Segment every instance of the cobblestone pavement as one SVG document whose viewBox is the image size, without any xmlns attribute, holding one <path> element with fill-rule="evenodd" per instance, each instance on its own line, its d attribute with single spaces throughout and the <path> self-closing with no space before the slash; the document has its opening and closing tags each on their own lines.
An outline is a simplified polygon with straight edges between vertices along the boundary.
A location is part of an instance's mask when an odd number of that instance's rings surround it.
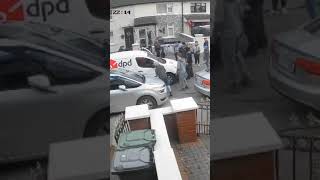
<svg viewBox="0 0 320 180">
<path fill-rule="evenodd" d="M 210 178 L 210 136 L 200 136 L 199 140 L 196 142 L 192 143 L 180 144 L 172 142 L 172 147 L 174 150 L 182 176 L 186 176 L 189 177 L 185 179 L 192 180 L 209 180 Z"/>
</svg>

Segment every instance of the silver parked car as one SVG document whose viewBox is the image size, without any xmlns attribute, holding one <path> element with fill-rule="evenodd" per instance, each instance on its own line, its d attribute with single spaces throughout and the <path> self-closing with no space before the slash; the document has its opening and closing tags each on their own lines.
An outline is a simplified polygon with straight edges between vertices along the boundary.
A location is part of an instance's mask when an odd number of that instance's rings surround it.
<svg viewBox="0 0 320 180">
<path fill-rule="evenodd" d="M 309 23 L 304 25 L 297 29 L 286 33 L 282 33 L 275 37 L 272 46 L 269 70 L 269 76 L 271 85 L 276 91 L 293 100 L 318 110 L 320 110 L 320 18 L 318 18 Z"/>
<path fill-rule="evenodd" d="M 210 72 L 205 70 L 201 70 L 203 71 L 200 71 L 196 73 L 195 74 L 195 78 L 194 85 L 196 90 L 201 93 L 209 97 L 210 97 Z"/>
<path fill-rule="evenodd" d="M 119 68 L 116 70 L 112 70 L 110 74 L 110 112 L 112 113 L 124 111 L 127 106 L 132 106 L 138 104 L 148 104 L 150 109 L 155 108 L 160 105 L 164 104 L 168 99 L 168 94 L 164 82 L 158 78 L 154 77 L 146 76 L 130 71 Z"/>
<path fill-rule="evenodd" d="M 93 136 L 107 134 L 109 126 L 107 118 L 109 105 L 108 88 L 108 71 L 105 67 L 88 62 L 85 57 L 81 59 L 71 53 L 66 53 L 36 44 L 19 40 L 5 39 L 0 39 L 0 117 L 1 121 L 0 130 L 0 163 L 39 158 L 47 155 L 50 143 L 75 139 L 83 137 Z"/>
</svg>

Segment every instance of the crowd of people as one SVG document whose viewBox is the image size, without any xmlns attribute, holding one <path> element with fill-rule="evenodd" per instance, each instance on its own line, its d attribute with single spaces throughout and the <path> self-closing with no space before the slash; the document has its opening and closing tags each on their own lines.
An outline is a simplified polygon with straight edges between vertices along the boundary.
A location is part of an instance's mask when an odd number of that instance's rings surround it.
<svg viewBox="0 0 320 180">
<path fill-rule="evenodd" d="M 201 53 L 200 46 L 198 42 L 199 41 L 195 41 L 194 45 L 188 45 L 184 42 L 179 42 L 175 43 L 174 47 L 174 55 L 177 62 L 177 72 L 179 79 L 179 84 L 182 90 L 189 89 L 188 85 L 187 80 L 193 77 L 194 75 L 193 68 L 193 62 L 195 63 L 194 64 L 200 66 L 200 55 Z M 203 61 L 206 67 L 205 71 L 209 72 L 210 70 L 210 58 L 209 43 L 208 39 L 204 38 L 203 49 Z M 172 96 L 172 94 L 169 81 L 168 80 L 164 75 L 166 73 L 164 69 L 159 64 L 155 64 L 155 69 L 157 76 L 165 82 L 170 96 Z M 154 44 L 156 55 L 156 56 L 164 58 L 166 56 L 164 50 L 164 48 L 160 46 L 160 43 L 156 40 Z"/>
<path fill-rule="evenodd" d="M 252 76 L 248 69 L 245 61 L 245 57 L 256 56 L 259 49 L 265 49 L 268 45 L 267 37 L 265 32 L 264 17 L 264 0 L 216 0 L 215 17 L 215 33 L 214 37 L 218 37 L 220 38 L 214 41 L 214 49 L 218 49 L 219 58 L 222 62 L 224 67 L 224 71 L 226 74 L 227 84 L 225 88 L 225 92 L 237 93 L 242 88 L 250 86 L 253 82 Z M 272 7 L 270 11 L 272 15 L 279 14 L 284 14 L 288 13 L 286 0 L 272 0 Z M 306 8 L 311 18 L 317 17 L 320 12 L 320 0 L 304 0 L 306 4 Z M 220 47 L 216 48 L 215 47 L 218 41 Z M 278 6 L 280 2 L 280 7 Z"/>
</svg>

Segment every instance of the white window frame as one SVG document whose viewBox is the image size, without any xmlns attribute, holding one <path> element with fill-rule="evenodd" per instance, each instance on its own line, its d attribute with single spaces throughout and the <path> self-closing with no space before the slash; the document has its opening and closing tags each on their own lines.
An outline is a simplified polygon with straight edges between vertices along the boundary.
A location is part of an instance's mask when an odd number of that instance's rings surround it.
<svg viewBox="0 0 320 180">
<path fill-rule="evenodd" d="M 204 2 L 191 2 L 190 5 L 190 13 L 195 14 L 199 13 L 202 14 L 207 13 L 208 9 L 208 3 Z M 194 4 L 205 4 L 206 10 L 205 12 L 192 12 L 191 9 L 191 5 Z M 210 11 L 210 7 L 209 5 L 209 9 Z"/>
<path fill-rule="evenodd" d="M 175 35 L 175 30 L 174 23 L 170 24 L 172 25 L 168 24 L 167 25 L 167 36 L 170 37 L 174 37 Z M 171 29 L 172 27 L 172 30 L 173 34 L 171 35 L 168 33 L 170 32 L 169 29 Z"/>
<path fill-rule="evenodd" d="M 167 5 L 167 13 L 169 14 L 173 14 L 174 12 L 173 8 L 174 10 L 174 6 L 173 3 L 167 3 L 166 7 Z M 169 8 L 173 9 L 172 10 L 171 12 L 169 12 Z"/>
</svg>

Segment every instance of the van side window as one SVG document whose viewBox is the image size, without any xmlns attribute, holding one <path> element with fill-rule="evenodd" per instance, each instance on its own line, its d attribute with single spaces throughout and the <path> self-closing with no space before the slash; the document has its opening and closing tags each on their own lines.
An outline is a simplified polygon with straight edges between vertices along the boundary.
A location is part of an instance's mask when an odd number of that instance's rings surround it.
<svg viewBox="0 0 320 180">
<path fill-rule="evenodd" d="M 146 68 L 154 68 L 154 64 L 153 61 L 147 58 L 141 57 L 137 57 L 136 60 L 139 67 Z"/>
</svg>

